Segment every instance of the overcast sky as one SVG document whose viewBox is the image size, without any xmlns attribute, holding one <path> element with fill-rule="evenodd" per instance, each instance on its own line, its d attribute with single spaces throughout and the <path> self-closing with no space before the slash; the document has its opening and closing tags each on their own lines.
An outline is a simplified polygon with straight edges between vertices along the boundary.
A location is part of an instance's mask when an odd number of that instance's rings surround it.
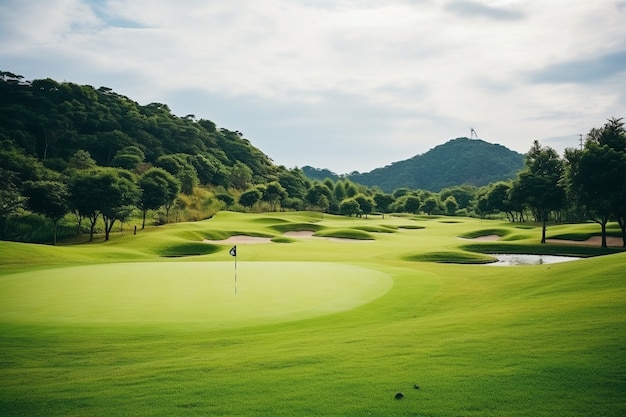
<svg viewBox="0 0 626 417">
<path fill-rule="evenodd" d="M 28 80 L 45 78 L 109 88 L 144 105 L 153 102 L 167 103 L 175 115 L 210 119 L 220 127 L 239 131 L 278 164 L 291 168 L 309 165 L 339 173 L 364 172 L 415 156 L 456 137 L 469 137 L 473 127 L 480 138 L 525 154 L 535 140 L 558 151 L 578 145 L 579 135 L 604 124 L 608 117 L 626 117 L 626 0 L 112 0 L 0 0 L 0 69 L 22 75 Z"/>
</svg>

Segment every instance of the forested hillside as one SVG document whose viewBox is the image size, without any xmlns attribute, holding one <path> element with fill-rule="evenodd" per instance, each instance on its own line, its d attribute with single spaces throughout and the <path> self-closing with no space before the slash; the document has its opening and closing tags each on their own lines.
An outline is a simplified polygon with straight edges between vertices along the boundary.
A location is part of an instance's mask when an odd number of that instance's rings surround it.
<svg viewBox="0 0 626 417">
<path fill-rule="evenodd" d="M 352 174 L 347 177 L 354 181 L 369 186 L 377 186 L 386 191 L 390 192 L 401 187 L 413 189 L 422 189 L 437 192 L 444 188 L 464 184 L 476 186 L 483 186 L 493 182 L 511 179 L 524 167 L 523 155 L 497 144 L 493 144 L 480 140 L 473 140 L 466 138 L 457 138 L 434 148 L 425 153 L 403 161 L 395 162 L 388 166 L 376 169 L 368 173 Z"/>
<path fill-rule="evenodd" d="M 473 216 L 504 215 L 512 221 L 524 221 L 529 218 L 543 223 L 543 242 L 547 221 L 594 221 L 600 224 L 605 247 L 608 221 L 618 221 L 622 236 L 626 235 L 625 197 L 626 187 L 626 132 L 621 118 L 610 118 L 604 126 L 590 130 L 583 149 L 568 149 L 563 159 L 552 149 L 534 142 L 525 156 L 480 140 L 457 138 L 413 158 L 368 173 L 334 177 L 329 171 L 306 168 L 308 175 L 325 175 L 324 179 L 309 179 L 301 169 L 278 166 L 239 132 L 217 127 L 213 122 L 190 115 L 174 116 L 166 104 L 156 103 L 142 105 L 105 87 L 96 88 L 48 79 L 28 81 L 12 73 L 0 71 L 0 240 L 56 243 L 57 235 L 64 239 L 99 234 L 108 240 L 115 224 L 140 226 L 206 219 L 221 210 L 250 211 L 311 210 L 349 216 L 392 213 L 435 214 Z"/>
<path fill-rule="evenodd" d="M 153 164 L 164 155 L 186 154 L 194 156 L 193 164 L 208 181 L 221 183 L 225 182 L 226 167 L 233 167 L 238 160 L 250 167 L 257 176 L 266 177 L 276 171 L 272 161 L 237 132 L 217 128 L 213 122 L 204 119 L 196 120 L 194 115 L 179 117 L 173 115 L 166 104 L 156 103 L 142 105 L 105 87 L 96 88 L 67 82 L 59 83 L 51 79 L 24 81 L 23 77 L 4 72 L 0 84 L 0 139 L 18 148 L 26 155 L 38 158 L 48 167 L 58 171 L 65 169 L 70 158 L 79 150 L 87 151 L 99 166 L 126 166 L 135 162 Z M 129 146 L 137 146 L 143 153 L 144 158 L 139 162 L 134 158 L 124 158 L 120 152 Z"/>
</svg>

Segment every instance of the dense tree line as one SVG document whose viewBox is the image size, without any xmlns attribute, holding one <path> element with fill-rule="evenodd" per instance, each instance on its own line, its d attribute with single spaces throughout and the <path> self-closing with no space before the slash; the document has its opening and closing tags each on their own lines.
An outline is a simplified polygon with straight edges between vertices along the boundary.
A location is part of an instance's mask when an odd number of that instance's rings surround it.
<svg viewBox="0 0 626 417">
<path fill-rule="evenodd" d="M 87 233 L 90 239 L 102 231 L 107 241 L 115 225 L 138 218 L 143 229 L 150 214 L 153 223 L 205 218 L 222 209 L 255 211 L 312 210 L 349 216 L 395 213 L 480 216 L 504 215 L 511 221 L 534 220 L 543 224 L 542 242 L 546 240 L 546 225 L 551 221 L 584 221 L 590 218 L 600 224 L 606 246 L 606 223 L 618 221 L 624 235 L 626 190 L 626 137 L 621 119 L 609 119 L 605 126 L 589 131 L 584 149 L 568 149 L 562 160 L 555 151 L 535 142 L 525 157 L 525 166 L 513 180 L 495 182 L 482 187 L 467 184 L 451 186 L 436 192 L 421 189 L 399 188 L 387 193 L 377 186 L 365 186 L 345 177 L 310 179 L 300 170 L 277 166 L 238 132 L 218 128 L 209 120 L 195 120 L 195 116 L 176 117 L 165 104 L 154 103 L 142 106 L 103 87 L 98 89 L 45 79 L 29 82 L 14 74 L 2 72 L 0 86 L 0 239 L 56 242 L 59 224 L 65 227 L 63 236 Z M 52 234 L 50 239 L 35 238 L 33 232 L 42 228 L 44 218 Z M 199 209 L 197 217 L 180 215 Z"/>
<path fill-rule="evenodd" d="M 590 220 L 599 224 L 601 228 L 602 246 L 607 247 L 607 233 L 606 226 L 609 221 L 615 221 L 620 225 L 622 237 L 626 246 L 626 132 L 621 118 L 610 118 L 602 127 L 592 129 L 587 135 L 584 145 L 581 149 L 567 148 L 564 157 L 560 158 L 554 150 L 548 147 L 541 147 L 538 142 L 534 143 L 530 151 L 526 154 L 525 167 L 514 181 L 494 183 L 480 190 L 477 205 L 478 212 L 485 215 L 498 212 L 505 213 L 511 221 L 524 221 L 527 213 L 543 224 L 542 242 L 545 242 L 546 222 L 551 219 L 555 221 L 580 222 Z"/>
</svg>

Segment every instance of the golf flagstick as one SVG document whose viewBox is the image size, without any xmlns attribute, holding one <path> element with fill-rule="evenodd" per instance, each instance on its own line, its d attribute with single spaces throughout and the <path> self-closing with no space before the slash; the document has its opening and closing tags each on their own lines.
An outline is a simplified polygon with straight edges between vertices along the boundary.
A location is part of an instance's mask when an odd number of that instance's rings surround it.
<svg viewBox="0 0 626 417">
<path fill-rule="evenodd" d="M 237 294 L 237 249 L 236 245 L 230 249 L 229 254 L 235 258 L 234 263 L 234 286 L 235 294 Z"/>
</svg>

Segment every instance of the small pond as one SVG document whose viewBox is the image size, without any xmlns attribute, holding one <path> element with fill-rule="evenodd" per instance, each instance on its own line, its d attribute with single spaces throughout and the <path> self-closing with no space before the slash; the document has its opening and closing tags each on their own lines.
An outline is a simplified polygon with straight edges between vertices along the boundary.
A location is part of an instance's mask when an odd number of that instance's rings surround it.
<svg viewBox="0 0 626 417">
<path fill-rule="evenodd" d="M 553 263 L 565 262 L 582 259 L 578 257 L 547 255 L 510 254 L 492 254 L 497 260 L 497 262 L 490 263 L 487 265 L 498 266 L 530 265 L 552 264 Z"/>
</svg>

